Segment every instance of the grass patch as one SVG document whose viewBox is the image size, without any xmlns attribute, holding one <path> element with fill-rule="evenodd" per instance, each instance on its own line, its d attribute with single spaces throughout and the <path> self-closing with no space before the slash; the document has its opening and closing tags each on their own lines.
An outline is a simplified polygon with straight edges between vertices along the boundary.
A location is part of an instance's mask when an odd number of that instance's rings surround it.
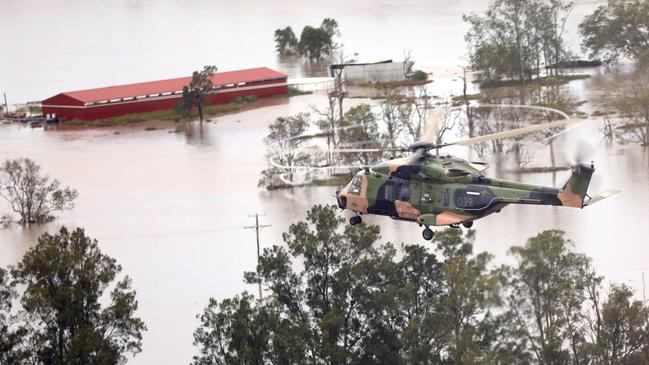
<svg viewBox="0 0 649 365">
<path fill-rule="evenodd" d="M 417 70 L 413 72 L 414 73 L 410 76 L 410 80 L 423 81 L 429 80 L 428 79 L 428 74 L 421 70 Z"/>
<path fill-rule="evenodd" d="M 362 83 L 357 86 L 364 87 L 382 88 L 385 87 L 389 88 L 393 87 L 412 86 L 424 85 L 433 82 L 432 80 L 400 80 L 402 81 L 397 81 L 377 83 Z"/>
<path fill-rule="evenodd" d="M 342 173 L 340 174 L 335 174 L 328 178 L 324 179 L 315 179 L 312 181 L 312 185 L 317 186 L 341 186 L 347 184 L 352 178 L 356 174 L 352 173 Z"/>
<path fill-rule="evenodd" d="M 475 93 L 477 94 L 467 94 L 467 98 L 469 101 L 476 100 L 480 100 L 482 99 L 482 95 L 479 93 Z M 454 96 L 452 97 L 452 101 L 455 102 L 464 101 L 464 96 L 462 95 L 457 95 L 459 96 Z"/>
<path fill-rule="evenodd" d="M 465 100 L 463 95 L 459 95 L 457 96 L 453 96 L 451 100 L 453 106 L 458 106 L 463 105 L 465 104 Z M 474 94 L 466 94 L 467 102 L 474 101 L 482 101 L 483 99 L 482 95 L 481 93 L 478 93 Z"/>
<path fill-rule="evenodd" d="M 189 116 L 185 117 L 178 114 L 173 110 L 158 111 L 143 113 L 135 113 L 106 119 L 92 120 L 71 119 L 60 122 L 64 125 L 73 126 L 107 127 L 112 126 L 126 126 L 132 124 L 149 121 L 178 121 L 182 119 L 188 119 L 195 118 L 199 115 L 194 110 Z M 208 105 L 203 107 L 203 112 L 204 116 L 212 116 L 220 114 L 238 111 L 243 108 L 243 104 L 231 103 L 216 105 Z"/>
<path fill-rule="evenodd" d="M 574 75 L 562 75 L 550 77 L 544 77 L 525 81 L 526 87 L 535 87 L 554 86 L 563 85 L 575 80 L 587 79 L 592 76 L 585 74 L 576 74 Z M 489 80 L 485 81 L 473 81 L 479 83 L 481 88 L 491 88 L 513 86 L 521 86 L 521 80 Z"/>
<path fill-rule="evenodd" d="M 246 96 L 238 96 L 235 101 L 238 104 L 246 104 L 253 103 L 257 101 L 257 96 L 253 95 L 248 95 Z"/>
</svg>

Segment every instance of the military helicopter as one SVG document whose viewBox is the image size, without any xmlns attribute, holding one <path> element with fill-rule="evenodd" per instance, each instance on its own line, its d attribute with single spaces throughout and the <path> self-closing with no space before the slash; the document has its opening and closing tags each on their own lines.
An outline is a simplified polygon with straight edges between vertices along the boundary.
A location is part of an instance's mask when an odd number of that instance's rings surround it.
<svg viewBox="0 0 649 365">
<path fill-rule="evenodd" d="M 472 227 L 474 221 L 500 211 L 509 204 L 547 205 L 580 208 L 593 204 L 618 192 L 614 190 L 609 190 L 592 197 L 586 192 L 595 169 L 593 164 L 578 163 L 572 167 L 572 174 L 562 188 L 547 187 L 485 177 L 484 172 L 488 167 L 487 163 L 470 161 L 449 155 L 433 154 L 429 152 L 453 145 L 467 145 L 555 127 L 568 123 L 570 119 L 556 121 L 499 133 L 467 139 L 445 144 L 437 144 L 424 141 L 413 144 L 399 151 L 412 153 L 407 157 L 381 162 L 375 165 L 362 167 L 348 184 L 336 191 L 335 197 L 340 208 L 350 210 L 355 213 L 349 220 L 351 225 L 361 224 L 361 216 L 368 214 L 387 216 L 399 220 L 415 222 L 424 227 L 422 235 L 425 240 L 432 240 L 435 235 L 430 226 Z M 335 152 L 344 153 L 381 152 L 386 149 L 348 149 Z"/>
</svg>

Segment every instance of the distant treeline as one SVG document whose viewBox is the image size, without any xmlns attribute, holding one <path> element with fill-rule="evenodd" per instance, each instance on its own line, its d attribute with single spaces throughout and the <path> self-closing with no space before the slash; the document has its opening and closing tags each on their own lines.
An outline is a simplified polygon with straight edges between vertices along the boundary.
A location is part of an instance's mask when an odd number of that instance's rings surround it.
<svg viewBox="0 0 649 365">
<path fill-rule="evenodd" d="M 465 37 L 470 49 L 470 61 L 473 69 L 483 71 L 482 78 L 488 80 L 504 78 L 526 81 L 541 76 L 541 70 L 545 69 L 545 76 L 554 76 L 559 72 L 558 68 L 544 66 L 568 64 L 575 59 L 574 53 L 568 48 L 565 39 L 566 22 L 575 2 L 559 0 L 494 0 L 483 15 L 464 15 L 463 19 L 471 26 Z M 621 57 L 625 57 L 635 60 L 641 59 L 649 48 L 649 0 L 609 0 L 608 4 L 601 6 L 583 20 L 579 27 L 583 47 L 592 58 L 599 59 L 606 63 L 613 63 Z"/>
<path fill-rule="evenodd" d="M 299 41 L 290 26 L 280 29 L 275 30 L 275 38 L 277 52 L 282 56 L 291 56 L 298 55 L 312 60 L 316 60 L 326 56 L 330 56 L 336 45 L 333 40 L 333 36 L 339 36 L 338 24 L 336 20 L 331 18 L 325 18 L 319 27 L 305 26 L 302 31 Z"/>
</svg>

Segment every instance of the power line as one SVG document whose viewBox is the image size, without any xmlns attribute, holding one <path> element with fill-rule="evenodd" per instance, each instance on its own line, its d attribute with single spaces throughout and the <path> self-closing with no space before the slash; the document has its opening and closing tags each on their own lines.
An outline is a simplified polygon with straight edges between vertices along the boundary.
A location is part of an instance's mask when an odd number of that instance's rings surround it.
<svg viewBox="0 0 649 365">
<path fill-rule="evenodd" d="M 254 215 L 250 213 L 249 217 L 255 217 L 255 226 L 244 226 L 243 229 L 255 229 L 256 233 L 257 253 L 257 266 L 259 266 L 260 254 L 260 246 L 259 235 L 260 229 L 272 226 L 270 225 L 259 225 L 259 216 L 265 216 L 265 214 L 261 214 L 255 213 Z M 262 301 L 262 292 L 261 281 L 258 277 L 259 300 Z"/>
</svg>

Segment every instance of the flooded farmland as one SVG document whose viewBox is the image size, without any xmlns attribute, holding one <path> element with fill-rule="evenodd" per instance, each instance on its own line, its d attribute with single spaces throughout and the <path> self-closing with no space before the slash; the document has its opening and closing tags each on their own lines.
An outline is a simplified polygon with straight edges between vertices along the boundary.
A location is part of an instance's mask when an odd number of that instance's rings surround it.
<svg viewBox="0 0 649 365">
<path fill-rule="evenodd" d="M 142 125 L 133 127 L 69 130 L 47 130 L 14 124 L 0 125 L 0 158 L 28 157 L 37 161 L 48 174 L 79 190 L 77 206 L 48 225 L 0 229 L 0 266 L 14 265 L 44 231 L 53 232 L 61 226 L 85 228 L 88 235 L 99 240 L 102 251 L 116 259 L 131 278 L 140 304 L 139 314 L 148 326 L 143 342 L 143 351 L 132 360 L 133 364 L 188 363 L 194 353 L 191 334 L 199 322 L 195 318 L 211 297 L 222 298 L 255 288 L 243 284 L 242 274 L 256 265 L 254 232 L 242 228 L 253 223 L 249 213 L 266 213 L 261 222 L 273 225 L 262 231 L 262 248 L 281 243 L 281 234 L 313 204 L 333 203 L 333 187 L 310 187 L 269 192 L 256 188 L 260 171 L 266 167 L 264 139 L 268 124 L 275 118 L 309 110 L 326 102 L 325 95 L 317 94 L 283 99 L 262 100 L 257 108 L 240 113 L 217 117 L 211 123 L 167 124 L 148 132 Z M 31 63 L 3 58 L 0 70 L 0 84 L 10 90 L 8 94 L 22 101 L 46 97 L 59 90 L 177 76 L 209 62 L 225 69 L 261 65 L 276 66 L 294 76 L 310 74 L 303 64 L 278 61 L 273 54 L 272 31 L 279 26 L 319 22 L 325 15 L 338 18 L 346 49 L 359 52 L 364 59 L 399 58 L 404 47 L 412 48 L 419 65 L 432 71 L 454 70 L 464 51 L 462 9 L 481 10 L 482 1 L 386 3 L 381 1 L 356 3 L 330 2 L 305 9 L 302 2 L 284 2 L 273 19 L 265 17 L 270 3 L 250 0 L 226 6 L 225 2 L 190 1 L 186 2 L 163 1 L 155 7 L 146 1 L 64 3 L 62 10 L 42 0 L 0 3 L 0 14 L 11 15 L 0 27 L 23 30 L 21 41 L 30 43 L 25 52 L 51 57 L 47 69 L 38 69 L 37 75 L 26 72 Z M 598 174 L 594 189 L 617 188 L 623 192 L 586 210 L 551 207 L 511 206 L 476 223 L 476 250 L 493 252 L 497 262 L 508 262 L 507 249 L 544 229 L 563 229 L 576 244 L 577 250 L 593 258 L 597 271 L 609 280 L 626 283 L 642 294 L 642 273 L 649 271 L 649 228 L 645 223 L 649 210 L 649 150 L 637 145 L 606 144 L 600 132 L 601 120 L 588 119 L 556 141 L 559 163 L 568 163 L 578 140 L 585 140 L 595 147 L 593 156 Z M 51 35 L 67 39 L 55 50 L 43 46 L 41 35 L 27 28 L 28 20 L 67 12 L 79 17 L 76 26 L 87 27 L 98 21 L 85 16 L 99 6 L 120 25 L 110 35 L 94 28 L 71 42 L 72 24 L 58 26 Z M 603 69 L 587 80 L 573 81 L 565 91 L 580 100 L 589 100 L 580 108 L 590 113 L 605 107 L 602 96 L 616 79 Z M 364 221 L 381 225 L 383 240 L 423 244 L 417 225 L 370 216 Z M 546 185 L 561 185 L 569 172 L 518 175 L 494 166 L 487 176 L 510 178 Z M 460 93 L 457 79 L 447 74 L 430 85 L 438 95 Z M 579 15 L 591 11 L 599 2 L 579 1 L 570 28 L 574 34 Z M 530 146 L 535 162 L 543 166 L 549 159 L 546 148 Z M 14 37 L 2 40 L 13 47 L 22 47 Z M 168 18 L 178 19 L 180 25 L 164 27 Z M 469 152 L 460 148 L 448 150 L 461 156 Z M 349 105 L 365 100 L 355 98 Z M 222 28 L 239 30 L 223 32 Z"/>
</svg>

